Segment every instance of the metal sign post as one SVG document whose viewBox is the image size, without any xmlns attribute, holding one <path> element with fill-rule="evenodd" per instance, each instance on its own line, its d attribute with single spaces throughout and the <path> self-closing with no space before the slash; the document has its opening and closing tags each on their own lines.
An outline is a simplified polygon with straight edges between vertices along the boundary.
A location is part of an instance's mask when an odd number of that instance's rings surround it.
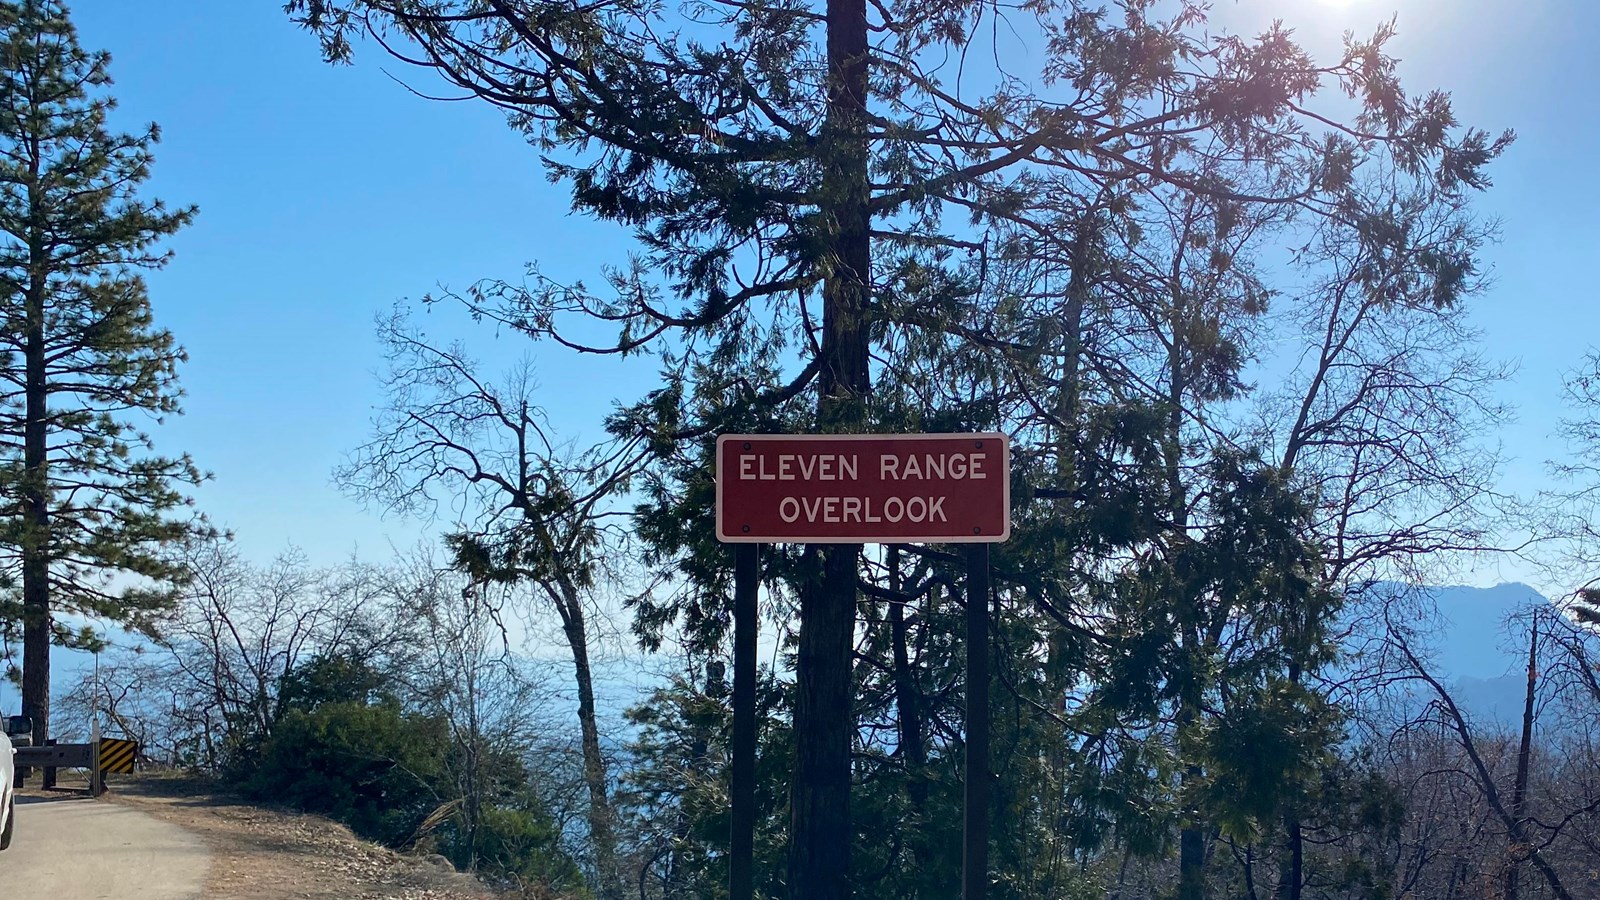
<svg viewBox="0 0 1600 900">
<path fill-rule="evenodd" d="M 966 543 L 968 592 L 965 811 L 962 900 L 984 900 L 987 894 L 989 775 L 989 656 L 988 652 L 989 544 L 1006 540 L 1010 535 L 1009 440 L 1004 434 L 912 434 L 908 435 L 724 435 L 718 438 L 715 457 L 717 539 L 739 545 L 736 555 L 734 611 L 734 719 L 731 752 L 732 797 L 729 883 L 731 900 L 752 900 L 753 882 L 756 723 L 755 706 L 758 546 L 763 543 Z"/>
<path fill-rule="evenodd" d="M 102 769 L 102 746 L 100 726 L 97 709 L 91 721 L 91 734 L 90 741 L 92 749 L 92 757 L 90 773 L 90 793 L 94 796 L 100 796 L 104 791 L 104 773 Z M 97 670 L 97 680 L 96 689 L 98 692 L 98 654 L 96 654 Z"/>
<path fill-rule="evenodd" d="M 988 639 L 989 549 L 988 544 L 976 544 L 969 548 L 967 554 L 967 594 L 966 646 L 967 669 L 965 721 L 966 751 L 964 767 L 963 900 L 983 900 L 987 894 L 988 879 L 989 743 L 989 643 Z"/>
<path fill-rule="evenodd" d="M 730 897 L 734 900 L 748 900 L 753 897 L 753 860 L 755 785 L 755 756 L 757 737 L 755 696 L 756 692 L 757 597 L 759 577 L 759 544 L 741 544 L 735 550 L 733 726 L 731 753 L 731 808 Z"/>
</svg>

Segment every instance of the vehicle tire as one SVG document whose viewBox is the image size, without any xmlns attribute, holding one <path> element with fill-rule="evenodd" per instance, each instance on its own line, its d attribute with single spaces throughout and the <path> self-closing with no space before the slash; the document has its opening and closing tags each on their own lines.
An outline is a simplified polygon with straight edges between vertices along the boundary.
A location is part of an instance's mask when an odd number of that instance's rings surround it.
<svg viewBox="0 0 1600 900">
<path fill-rule="evenodd" d="M 13 797 L 8 803 L 8 807 L 5 827 L 0 833 L 0 850 L 4 850 L 8 848 L 12 839 L 15 820 L 15 802 Z"/>
</svg>

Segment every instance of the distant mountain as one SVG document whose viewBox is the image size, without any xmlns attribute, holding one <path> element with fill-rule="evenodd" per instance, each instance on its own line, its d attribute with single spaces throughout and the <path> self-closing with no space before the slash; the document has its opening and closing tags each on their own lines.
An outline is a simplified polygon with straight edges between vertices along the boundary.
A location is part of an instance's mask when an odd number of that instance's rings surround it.
<svg viewBox="0 0 1600 900">
<path fill-rule="evenodd" d="M 1527 683 L 1525 674 L 1503 676 L 1492 679 L 1458 678 L 1450 685 L 1453 699 L 1470 716 L 1483 723 L 1494 723 L 1511 730 L 1520 729 L 1526 696 Z"/>
<path fill-rule="evenodd" d="M 1437 608 L 1440 626 L 1424 639 L 1431 653 L 1433 674 L 1450 689 L 1454 700 L 1470 717 L 1507 728 L 1520 727 L 1526 693 L 1526 631 L 1510 623 L 1512 617 L 1534 606 L 1548 605 L 1550 601 L 1534 589 L 1522 583 L 1508 583 L 1492 587 L 1446 586 L 1426 588 Z"/>
<path fill-rule="evenodd" d="M 1549 600 L 1524 583 L 1510 583 L 1488 588 L 1453 586 L 1427 588 L 1447 622 L 1433 642 L 1438 668 L 1453 677 L 1489 681 L 1519 672 L 1525 667 L 1526 645 L 1514 632 L 1508 637 L 1506 626 L 1509 616 L 1533 606 L 1549 605 Z"/>
</svg>

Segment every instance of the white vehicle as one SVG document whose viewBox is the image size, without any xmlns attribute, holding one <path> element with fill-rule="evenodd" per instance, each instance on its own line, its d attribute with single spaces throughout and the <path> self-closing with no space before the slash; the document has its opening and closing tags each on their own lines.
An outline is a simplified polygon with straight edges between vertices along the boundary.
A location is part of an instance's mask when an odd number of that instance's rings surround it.
<svg viewBox="0 0 1600 900">
<path fill-rule="evenodd" d="M 14 751 L 10 738 L 6 734 L 0 733 L 0 850 L 8 849 L 13 835 L 15 803 L 14 799 L 15 781 Z"/>
<path fill-rule="evenodd" d="M 31 717 L 21 716 L 4 717 L 4 728 L 0 730 L 0 850 L 6 850 L 11 842 L 14 828 L 15 808 L 16 773 L 14 754 L 16 746 L 30 746 L 33 723 Z"/>
</svg>

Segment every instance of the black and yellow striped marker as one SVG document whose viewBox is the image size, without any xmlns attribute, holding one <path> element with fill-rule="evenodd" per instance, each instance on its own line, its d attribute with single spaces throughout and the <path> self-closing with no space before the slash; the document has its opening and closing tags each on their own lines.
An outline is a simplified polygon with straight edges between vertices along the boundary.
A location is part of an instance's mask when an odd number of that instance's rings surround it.
<svg viewBox="0 0 1600 900">
<path fill-rule="evenodd" d="M 132 774 L 139 744 L 132 740 L 112 738 L 101 738 L 99 746 L 99 765 L 101 773 L 111 773 Z"/>
</svg>

